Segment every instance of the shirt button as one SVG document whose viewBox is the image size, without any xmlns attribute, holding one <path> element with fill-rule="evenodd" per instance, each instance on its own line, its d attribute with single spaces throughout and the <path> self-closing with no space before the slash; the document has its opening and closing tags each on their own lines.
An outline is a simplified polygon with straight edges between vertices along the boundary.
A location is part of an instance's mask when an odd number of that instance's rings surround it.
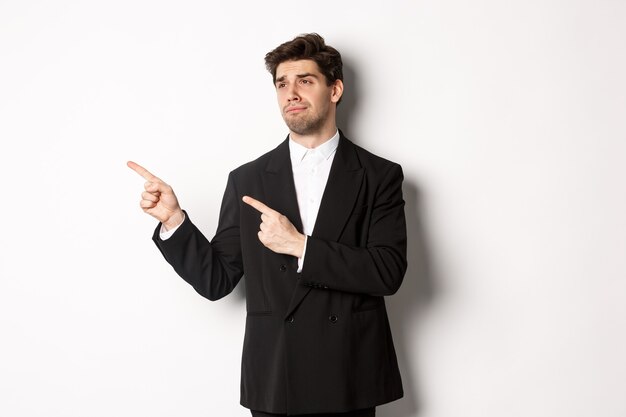
<svg viewBox="0 0 626 417">
<path fill-rule="evenodd" d="M 334 324 L 335 323 L 338 321 L 338 317 L 335 315 L 331 315 L 329 318 L 330 322 Z"/>
<path fill-rule="evenodd" d="M 283 272 L 285 272 L 287 269 L 286 265 L 282 264 L 280 267 L 280 271 Z"/>
<path fill-rule="evenodd" d="M 292 323 L 293 323 L 295 319 L 294 318 L 291 314 L 287 319 L 287 322 Z"/>
</svg>

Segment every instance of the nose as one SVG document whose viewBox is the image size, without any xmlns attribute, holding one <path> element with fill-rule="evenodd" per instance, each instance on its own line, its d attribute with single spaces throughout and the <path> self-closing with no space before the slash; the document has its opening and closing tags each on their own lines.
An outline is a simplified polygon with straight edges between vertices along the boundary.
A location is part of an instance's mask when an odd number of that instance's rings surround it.
<svg viewBox="0 0 626 417">
<path fill-rule="evenodd" d="M 288 94 L 287 96 L 288 102 L 296 102 L 300 101 L 300 98 L 297 90 L 297 86 L 293 84 L 288 87 Z"/>
</svg>

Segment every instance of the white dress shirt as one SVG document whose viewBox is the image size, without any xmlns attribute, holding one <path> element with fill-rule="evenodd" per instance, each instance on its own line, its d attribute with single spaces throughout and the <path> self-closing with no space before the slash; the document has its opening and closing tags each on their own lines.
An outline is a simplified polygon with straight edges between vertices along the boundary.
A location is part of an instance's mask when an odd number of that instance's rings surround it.
<svg viewBox="0 0 626 417">
<path fill-rule="evenodd" d="M 298 205 L 303 227 L 303 232 L 307 238 L 312 234 L 322 198 L 339 141 L 339 133 L 337 130 L 335 135 L 325 142 L 312 150 L 297 143 L 290 138 L 289 143 L 290 156 Z M 165 240 L 172 236 L 179 226 L 166 231 L 162 225 L 160 232 L 160 239 Z M 298 260 L 298 272 L 302 271 L 306 249 L 306 241 L 303 255 Z"/>
<path fill-rule="evenodd" d="M 302 257 L 298 259 L 298 273 L 302 270 L 305 256 L 308 236 L 312 234 L 322 198 L 339 141 L 339 132 L 337 131 L 333 137 L 317 147 L 312 149 L 307 148 L 297 143 L 290 138 L 289 143 L 290 154 L 297 200 L 305 237 L 305 245 Z"/>
</svg>

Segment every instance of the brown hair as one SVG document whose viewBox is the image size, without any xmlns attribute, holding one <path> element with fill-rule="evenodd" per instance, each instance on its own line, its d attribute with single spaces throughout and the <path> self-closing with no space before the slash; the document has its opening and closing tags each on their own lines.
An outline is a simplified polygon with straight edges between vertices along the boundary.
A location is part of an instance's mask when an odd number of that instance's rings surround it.
<svg viewBox="0 0 626 417">
<path fill-rule="evenodd" d="M 342 62 L 340 53 L 334 48 L 325 44 L 323 37 L 316 33 L 311 33 L 298 36 L 292 40 L 282 44 L 266 54 L 265 59 L 266 68 L 272 74 L 272 78 L 275 83 L 276 77 L 276 70 L 279 64 L 287 61 L 309 59 L 317 63 L 321 73 L 325 76 L 327 85 L 331 85 L 337 80 L 343 81 Z"/>
</svg>

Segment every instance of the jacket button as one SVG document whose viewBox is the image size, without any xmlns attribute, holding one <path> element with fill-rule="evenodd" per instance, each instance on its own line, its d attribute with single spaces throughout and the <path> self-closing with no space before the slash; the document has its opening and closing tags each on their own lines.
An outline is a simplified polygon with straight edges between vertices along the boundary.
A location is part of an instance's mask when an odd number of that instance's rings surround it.
<svg viewBox="0 0 626 417">
<path fill-rule="evenodd" d="M 329 318 L 330 322 L 334 324 L 335 323 L 338 321 L 338 317 L 335 315 L 331 315 Z"/>
<path fill-rule="evenodd" d="M 295 319 L 294 318 L 291 314 L 287 319 L 287 320 L 289 323 L 293 323 Z"/>
<path fill-rule="evenodd" d="M 280 267 L 280 271 L 283 272 L 285 272 L 287 269 L 286 265 L 282 264 Z"/>
</svg>

